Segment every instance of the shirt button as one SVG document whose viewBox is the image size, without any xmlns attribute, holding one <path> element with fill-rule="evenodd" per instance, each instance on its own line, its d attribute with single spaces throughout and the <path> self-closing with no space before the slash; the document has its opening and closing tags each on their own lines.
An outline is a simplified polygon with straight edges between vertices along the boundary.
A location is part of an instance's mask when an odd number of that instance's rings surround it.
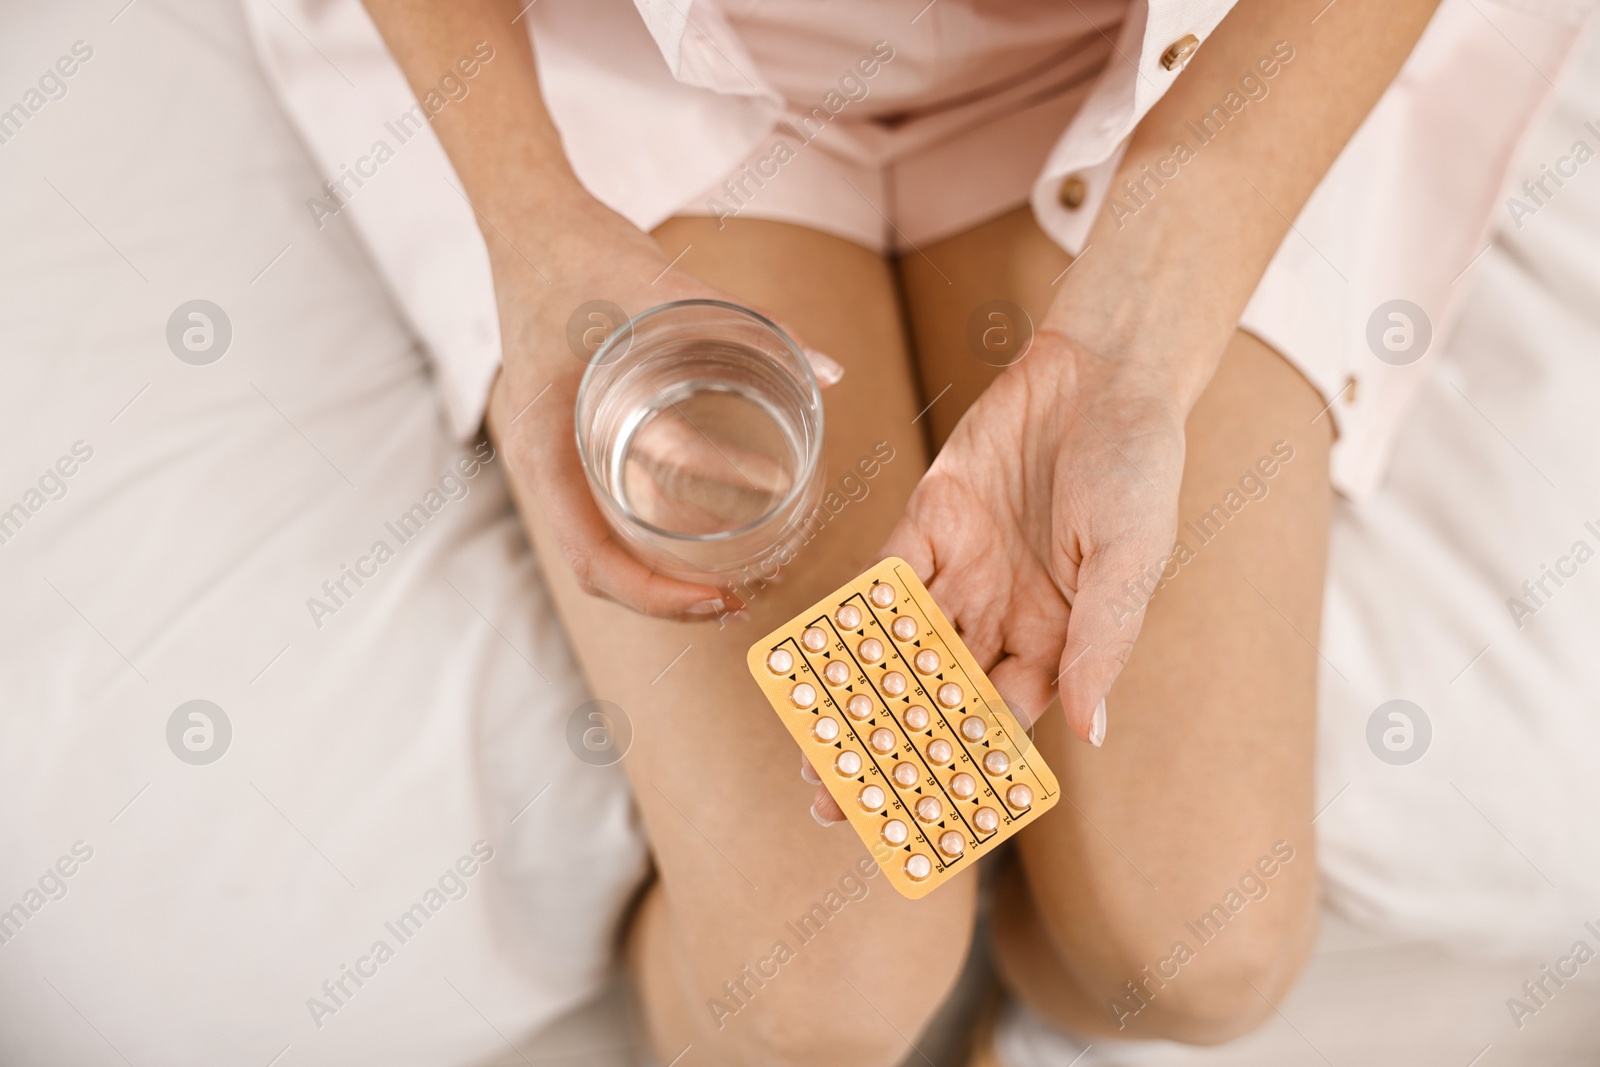
<svg viewBox="0 0 1600 1067">
<path fill-rule="evenodd" d="M 1187 62 L 1198 49 L 1200 44 L 1199 38 L 1192 34 L 1188 34 L 1174 42 L 1164 51 L 1160 58 L 1160 62 L 1163 68 L 1170 71 L 1183 68 Z"/>
<path fill-rule="evenodd" d="M 1058 194 L 1058 199 L 1061 205 L 1070 210 L 1074 210 L 1080 207 L 1086 199 L 1087 187 L 1083 179 L 1076 175 L 1071 175 L 1062 182 Z"/>
</svg>

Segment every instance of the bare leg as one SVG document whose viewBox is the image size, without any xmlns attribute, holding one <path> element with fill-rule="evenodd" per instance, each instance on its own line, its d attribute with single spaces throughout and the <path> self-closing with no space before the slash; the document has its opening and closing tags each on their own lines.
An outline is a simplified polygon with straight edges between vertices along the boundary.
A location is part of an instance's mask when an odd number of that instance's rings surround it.
<svg viewBox="0 0 1600 1067">
<path fill-rule="evenodd" d="M 926 465 L 923 442 L 911 419 L 920 407 L 899 323 L 892 274 L 882 258 L 841 240 L 779 223 L 735 219 L 721 232 L 710 219 L 677 219 L 662 226 L 655 236 L 670 256 L 689 246 L 678 267 L 780 316 L 848 369 L 843 382 L 826 393 L 826 451 L 830 485 L 885 440 L 895 455 L 802 553 L 780 584 L 753 589 L 747 624 L 677 623 L 640 615 L 582 594 L 552 544 L 536 499 L 517 500 L 592 692 L 626 709 L 636 734 L 625 763 L 658 868 L 628 934 L 629 953 L 658 1054 L 665 1064 L 691 1045 L 681 1064 L 892 1064 L 900 1059 L 951 986 L 968 949 L 974 906 L 974 879 L 963 879 L 914 904 L 901 898 L 879 877 L 861 877 L 867 851 L 847 829 L 819 827 L 806 812 L 812 789 L 798 777 L 796 748 L 748 675 L 744 656 L 750 643 L 871 563 Z M 819 904 L 826 926 L 802 943 L 796 927 Z M 489 415 L 492 433 L 513 413 L 498 393 Z M 776 959 L 780 941 L 793 959 Z"/>
<path fill-rule="evenodd" d="M 1202 537 L 1179 525 L 1193 557 L 1168 567 L 1131 660 L 1109 696 L 1111 730 L 1100 751 L 1072 739 L 1054 708 L 1038 723 L 1036 743 L 1062 782 L 1066 800 L 1017 841 L 1021 863 L 1002 886 L 996 931 L 999 963 L 1012 991 L 1040 1014 L 1079 1031 L 1209 1042 L 1229 1038 L 1262 1020 L 1299 970 L 1314 935 L 1315 862 L 1311 815 L 1317 641 L 1327 540 L 1329 423 L 1316 392 L 1273 351 L 1239 332 L 1189 421 L 1179 524 L 1223 508 Z M 996 373 L 966 349 L 966 319 L 985 300 L 1011 299 L 1039 321 L 1053 292 L 1049 284 L 1070 262 L 1020 210 L 925 250 L 950 282 L 915 255 L 901 262 L 924 388 L 930 397 L 952 384 L 931 413 L 937 442 L 947 435 L 962 411 Z M 1187 926 L 1212 910 L 1251 873 L 1267 894 L 1226 915 L 1226 931 L 1205 943 Z M 1294 851 L 1265 878 L 1255 865 L 1281 841 Z M 1163 965 L 1181 940 L 1194 959 Z M 1128 995 L 1131 981 L 1146 1006 Z"/>
</svg>

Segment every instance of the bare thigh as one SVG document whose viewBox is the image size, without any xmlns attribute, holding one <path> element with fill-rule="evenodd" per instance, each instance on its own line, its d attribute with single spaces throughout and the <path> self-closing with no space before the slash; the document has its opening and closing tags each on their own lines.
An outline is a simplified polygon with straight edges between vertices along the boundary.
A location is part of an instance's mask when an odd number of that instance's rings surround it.
<svg viewBox="0 0 1600 1067">
<path fill-rule="evenodd" d="M 654 235 L 680 268 L 780 317 L 847 368 L 843 381 L 825 393 L 827 479 L 833 485 L 854 468 L 859 489 L 774 586 L 750 588 L 747 620 L 730 624 L 673 622 L 645 617 L 581 593 L 541 521 L 537 501 L 519 500 L 566 629 L 594 694 L 625 709 L 635 733 L 625 761 L 658 873 L 636 912 L 628 937 L 631 961 L 663 1063 L 691 1044 L 683 1064 L 737 1063 L 758 1054 L 810 1062 L 871 1063 L 896 1061 L 943 997 L 965 957 L 975 904 L 971 878 L 915 905 L 898 896 L 865 860 L 868 852 L 848 830 L 822 828 L 807 814 L 812 788 L 799 778 L 797 750 L 748 674 L 744 660 L 749 644 L 870 564 L 926 466 L 925 445 L 912 421 L 919 406 L 890 270 L 883 258 L 845 241 L 781 223 L 735 219 L 721 231 L 711 219 L 671 219 Z M 802 942 L 797 923 L 820 905 L 826 924 L 820 933 Z M 877 465 L 869 480 L 856 465 L 865 459 Z M 773 962 L 780 942 L 793 958 Z"/>
<path fill-rule="evenodd" d="M 1297 857 L 1274 875 L 1267 898 L 1249 906 L 1226 940 L 1201 952 L 1136 1020 L 1164 1036 L 1213 1041 L 1221 1031 L 1207 1022 L 1268 1013 L 1249 985 L 1269 996 L 1291 979 L 1311 942 L 1315 865 L 1310 824 L 1318 635 L 1327 540 L 1329 424 L 1316 391 L 1276 353 L 1251 336 L 1237 332 L 1212 382 L 1188 420 L 1186 466 L 1179 504 L 1180 537 L 1193 553 L 1154 596 L 1133 657 L 1108 698 L 1109 729 L 1105 748 L 1096 751 L 1070 737 L 1054 708 L 1038 723 L 1036 743 L 1061 780 L 1066 800 L 1019 839 L 1020 873 L 1003 886 L 997 935 L 1000 963 L 1015 992 L 1045 1016 L 1093 1034 L 1110 1016 L 1108 1004 L 1189 934 L 1184 924 L 1206 912 L 1280 840 L 1295 848 Z M 1038 321 L 1054 292 L 1051 283 L 1070 262 L 1021 209 L 900 262 L 924 390 L 930 398 L 950 387 L 929 412 L 935 444 L 947 436 L 964 409 L 997 373 L 967 348 L 967 320 L 985 300 L 1012 300 Z M 1221 505 L 1224 523 L 1186 528 Z"/>
</svg>

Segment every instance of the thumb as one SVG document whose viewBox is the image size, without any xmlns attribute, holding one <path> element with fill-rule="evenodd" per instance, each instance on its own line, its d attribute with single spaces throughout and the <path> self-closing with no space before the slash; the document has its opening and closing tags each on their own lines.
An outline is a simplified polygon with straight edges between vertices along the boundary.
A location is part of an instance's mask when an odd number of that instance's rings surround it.
<svg viewBox="0 0 1600 1067">
<path fill-rule="evenodd" d="M 1058 690 L 1069 728 L 1081 739 L 1098 746 L 1103 742 L 1107 729 L 1106 696 L 1128 660 L 1143 623 L 1148 602 L 1162 584 L 1163 559 L 1125 540 L 1102 547 L 1083 561 L 1078 571 L 1079 585 L 1070 610 L 1066 643 L 1059 666 Z"/>
</svg>

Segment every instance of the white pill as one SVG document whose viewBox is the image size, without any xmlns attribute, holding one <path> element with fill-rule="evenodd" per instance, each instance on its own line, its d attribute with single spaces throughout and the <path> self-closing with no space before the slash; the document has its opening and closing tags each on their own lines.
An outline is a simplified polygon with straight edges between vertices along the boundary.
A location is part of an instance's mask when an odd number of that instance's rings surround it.
<svg viewBox="0 0 1600 1067">
<path fill-rule="evenodd" d="M 986 726 L 983 720 L 976 716 L 968 716 L 960 723 L 960 730 L 963 737 L 970 741 L 981 741 L 987 732 Z"/>
<path fill-rule="evenodd" d="M 851 675 L 850 666 L 841 660 L 830 660 L 823 670 L 823 675 L 828 684 L 835 686 L 842 686 L 849 681 Z"/>
<path fill-rule="evenodd" d="M 767 659 L 767 665 L 770 671 L 776 674 L 787 674 L 793 669 L 793 655 L 786 649 L 781 649 L 772 650 Z"/>
<path fill-rule="evenodd" d="M 859 800 L 862 807 L 869 811 L 877 811 L 883 807 L 885 796 L 883 789 L 876 785 L 867 785 L 860 791 Z"/>
<path fill-rule="evenodd" d="M 930 823 L 938 821 L 942 813 L 942 806 L 938 799 L 930 796 L 924 796 L 915 803 L 915 815 L 921 822 Z"/>
<path fill-rule="evenodd" d="M 846 711 L 853 719 L 864 720 L 872 714 L 873 707 L 870 698 L 863 694 L 858 693 L 851 696 L 846 705 Z"/>
<path fill-rule="evenodd" d="M 812 732 L 817 739 L 824 742 L 831 742 L 837 739 L 840 729 L 838 721 L 826 715 L 818 718 L 813 727 Z"/>
<path fill-rule="evenodd" d="M 808 708 L 816 704 L 817 694 L 815 687 L 809 683 L 801 682 L 791 687 L 790 698 L 796 707 L 803 708 Z"/>
<path fill-rule="evenodd" d="M 926 752 L 930 761 L 939 765 L 944 765 L 949 763 L 953 757 L 953 748 L 949 741 L 941 738 L 936 738 L 927 745 Z"/>
<path fill-rule="evenodd" d="M 897 671 L 890 671 L 885 673 L 880 683 L 883 691 L 890 696 L 900 696 L 906 691 L 907 681 L 904 675 Z"/>
<path fill-rule="evenodd" d="M 862 765 L 862 760 L 859 753 L 848 750 L 840 753 L 835 762 L 836 771 L 841 775 L 847 777 L 852 777 L 860 773 Z"/>
<path fill-rule="evenodd" d="M 803 632 L 801 639 L 803 645 L 812 652 L 820 652 L 827 646 L 828 638 L 824 631 L 816 627 L 810 627 Z"/>
<path fill-rule="evenodd" d="M 926 730 L 930 720 L 928 709 L 920 705 L 913 705 L 904 710 L 902 717 L 905 724 L 909 729 L 916 731 Z"/>
<path fill-rule="evenodd" d="M 986 834 L 994 832 L 999 826 L 999 817 L 995 809 L 988 807 L 982 807 L 973 816 L 973 825 L 981 832 Z"/>
<path fill-rule="evenodd" d="M 908 762 L 901 762 L 896 764 L 892 772 L 892 777 L 898 785 L 908 788 L 915 785 L 918 780 L 919 774 L 915 766 Z"/>
<path fill-rule="evenodd" d="M 886 843 L 895 846 L 902 845 L 908 840 L 909 830 L 906 823 L 897 819 L 892 819 L 885 822 L 881 831 L 881 836 Z"/>
<path fill-rule="evenodd" d="M 976 793 L 976 782 L 972 775 L 962 772 L 953 776 L 949 786 L 951 793 L 959 799 L 968 799 Z"/>
<path fill-rule="evenodd" d="M 1013 785 L 1007 790 L 1006 797 L 1007 802 L 1013 809 L 1025 810 L 1031 806 L 1033 795 L 1031 790 L 1026 784 L 1018 783 Z"/>
<path fill-rule="evenodd" d="M 874 604 L 881 608 L 889 608 L 894 602 L 897 595 L 893 586 L 885 582 L 879 582 L 874 584 L 869 593 L 870 598 Z"/>
<path fill-rule="evenodd" d="M 962 835 L 955 831 L 947 831 L 938 838 L 938 845 L 941 852 L 950 857 L 958 857 L 963 853 L 966 842 Z"/>
<path fill-rule="evenodd" d="M 909 641 L 915 638 L 919 629 L 917 621 L 908 616 L 899 616 L 892 622 L 892 631 L 895 637 L 902 641 Z"/>
<path fill-rule="evenodd" d="M 932 868 L 931 862 L 927 856 L 922 854 L 914 854 L 907 859 L 904 867 L 906 875 L 914 880 L 919 881 L 926 879 L 931 872 Z"/>
<path fill-rule="evenodd" d="M 838 609 L 835 614 L 835 621 L 846 630 L 856 630 L 861 626 L 862 616 L 860 609 L 852 604 L 845 604 Z"/>
<path fill-rule="evenodd" d="M 940 704 L 947 708 L 954 708 L 960 705 L 963 699 L 963 692 L 960 686 L 952 682 L 947 682 L 940 686 L 937 692 L 937 698 Z"/>
<path fill-rule="evenodd" d="M 858 654 L 865 663 L 876 663 L 882 660 L 884 656 L 884 647 L 881 641 L 875 638 L 865 638 L 858 647 Z"/>
<path fill-rule="evenodd" d="M 886 754 L 894 750 L 896 746 L 896 740 L 893 733 L 886 728 L 880 727 L 871 732 L 869 743 L 874 750 L 881 754 Z"/>
<path fill-rule="evenodd" d="M 984 767 L 991 775 L 1004 775 L 1009 769 L 1009 757 L 1003 752 L 994 749 L 984 756 L 983 763 Z"/>
<path fill-rule="evenodd" d="M 940 657 L 934 649 L 921 649 L 914 658 L 914 664 L 916 671 L 924 675 L 931 675 L 938 671 L 940 664 Z"/>
</svg>

